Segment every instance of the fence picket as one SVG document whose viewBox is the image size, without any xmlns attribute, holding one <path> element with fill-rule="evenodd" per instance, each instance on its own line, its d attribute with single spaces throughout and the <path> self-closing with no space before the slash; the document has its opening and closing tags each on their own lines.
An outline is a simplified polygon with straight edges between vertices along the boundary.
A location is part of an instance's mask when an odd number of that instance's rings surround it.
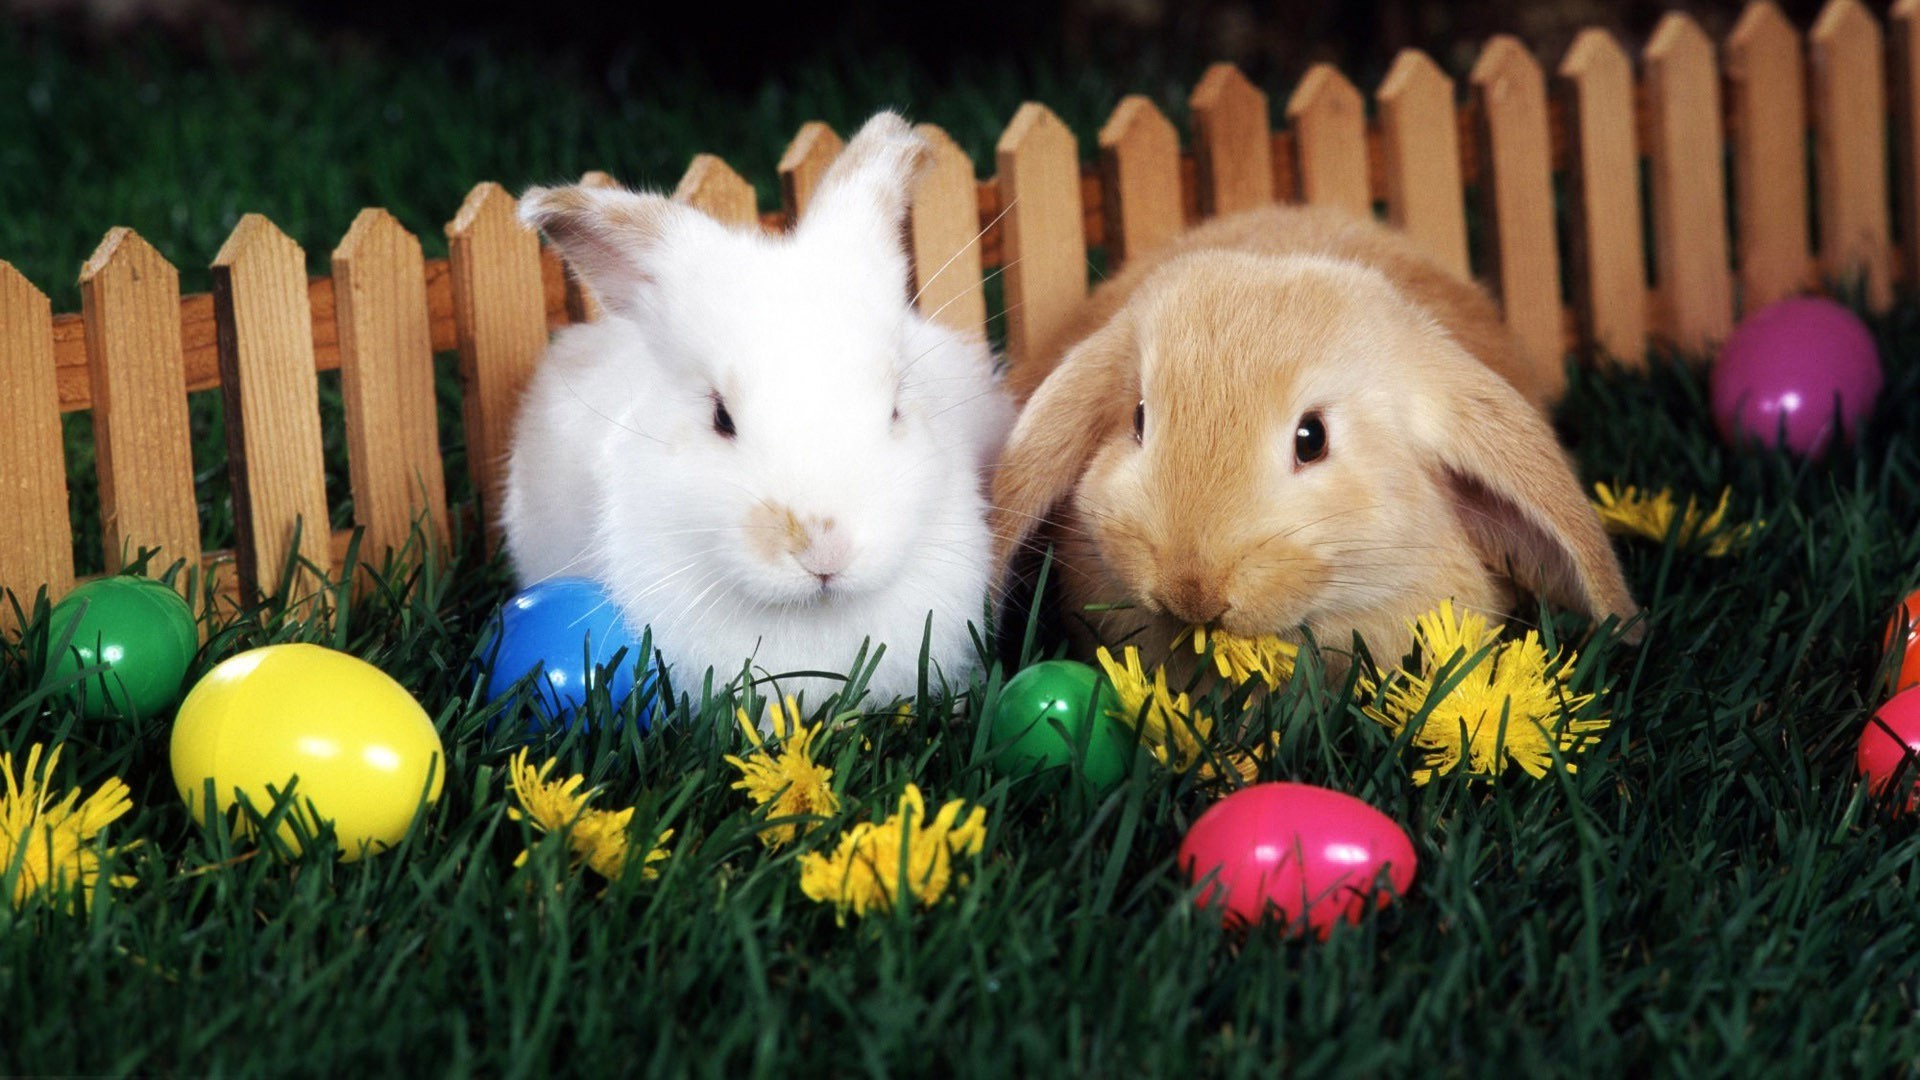
<svg viewBox="0 0 1920 1080">
<path fill-rule="evenodd" d="M 1733 310 L 1722 149 L 1720 91 L 1712 42 L 1692 19 L 1679 13 L 1668 13 L 1658 25 L 1645 50 L 1652 133 L 1649 148 L 1658 290 L 1665 308 L 1664 334 L 1675 346 L 1703 355 L 1730 332 Z"/>
<path fill-rule="evenodd" d="M 110 231 L 83 267 L 80 277 L 106 568 L 120 570 L 144 548 L 158 549 L 147 569 L 156 574 L 183 560 L 189 573 L 178 579 L 192 603 L 199 598 L 186 584 L 201 566 L 200 526 L 195 493 L 181 341 L 181 302 L 176 269 L 138 235 L 123 226 Z"/>
<path fill-rule="evenodd" d="M 1891 306 L 1891 229 L 1887 187 L 1886 108 L 1882 34 L 1873 16 L 1859 0 L 1829 0 L 1810 33 L 1818 177 L 1821 263 L 1824 275 L 1838 285 L 1864 284 L 1868 306 L 1881 312 Z"/>
<path fill-rule="evenodd" d="M 1189 97 L 1199 181 L 1199 203 L 1202 217 L 1215 217 L 1267 204 L 1274 200 L 1272 134 L 1267 97 L 1231 63 L 1217 63 L 1208 69 Z"/>
<path fill-rule="evenodd" d="M 1590 28 L 1577 36 L 1561 64 L 1560 75 L 1568 84 L 1573 136 L 1570 140 L 1574 165 L 1569 171 L 1570 238 L 1569 268 L 1576 282 L 1576 307 L 1582 319 L 1583 336 L 1608 356 L 1634 366 L 1645 362 L 1647 288 L 1643 244 L 1639 161 L 1635 131 L 1633 70 L 1629 55 L 1608 32 Z"/>
<path fill-rule="evenodd" d="M 1341 208 L 1360 216 L 1372 216 L 1372 201 L 1369 184 L 1365 106 L 1360 92 L 1333 64 L 1317 63 L 1303 77 L 1286 105 L 1286 115 L 1296 137 L 1297 187 L 1307 203 Z"/>
<path fill-rule="evenodd" d="M 1487 42 L 1470 75 L 1483 126 L 1484 185 L 1490 204 L 1491 260 L 1506 321 L 1520 340 L 1552 398 L 1557 399 L 1564 388 L 1565 331 L 1560 296 L 1560 272 L 1555 229 L 1548 109 L 1543 68 L 1517 39 L 1500 35 Z"/>
<path fill-rule="evenodd" d="M 426 534 L 443 551 L 448 543 L 447 507 L 437 425 L 433 356 L 428 325 L 423 253 L 418 240 L 384 209 L 363 209 L 332 255 L 349 469 L 356 523 L 366 528 L 365 551 L 374 560 L 407 544 L 416 517 L 426 515 Z"/>
<path fill-rule="evenodd" d="M 547 341 L 546 303 L 538 237 L 516 219 L 513 199 L 496 183 L 477 184 L 446 229 L 463 390 L 468 461 L 491 543 L 497 543 L 505 464 L 516 404 Z"/>
<path fill-rule="evenodd" d="M 1377 92 L 1382 138 L 1388 220 L 1411 236 L 1444 265 L 1464 277 L 1471 275 L 1462 182 L 1454 83 L 1429 56 L 1416 50 L 1401 50 Z"/>
<path fill-rule="evenodd" d="M 48 299 L 9 263 L 0 262 L 0 418 L 0 504 L 7 508 L 0 516 L 0 591 L 12 590 L 29 612 L 36 592 L 43 584 L 55 602 L 73 584 L 73 563 L 62 431 L 53 357 L 51 308 Z M 12 605 L 0 598 L 0 630 L 14 630 Z"/>
<path fill-rule="evenodd" d="M 1099 132 L 1108 271 L 1113 274 L 1125 261 L 1145 254 L 1177 235 L 1184 226 L 1178 133 L 1170 121 L 1144 95 L 1129 95 L 1119 103 Z"/>
<path fill-rule="evenodd" d="M 1745 8 L 1725 43 L 1727 85 L 1734 119 L 1731 132 L 1734 192 L 1738 224 L 1741 301 L 1743 309 L 1753 311 L 1809 285 L 1812 263 L 1809 240 L 1806 159 L 1805 73 L 1800 34 L 1771 0 L 1756 0 Z"/>
<path fill-rule="evenodd" d="M 256 596 L 271 595 L 295 554 L 323 574 L 330 569 L 330 529 L 304 251 L 261 214 L 244 214 L 214 259 L 212 272 L 236 530 L 238 571 L 243 592 Z M 295 567 L 287 600 L 303 599 L 322 584 L 306 566 Z"/>
<path fill-rule="evenodd" d="M 923 315 L 964 333 L 985 334 L 986 306 L 983 286 L 977 187 L 972 160 L 940 127 L 920 124 L 916 129 L 927 142 L 931 158 L 918 179 L 911 198 L 909 227 L 916 302 Z"/>
<path fill-rule="evenodd" d="M 673 198 L 701 210 L 724 224 L 739 227 L 757 227 L 759 222 L 756 197 L 753 187 L 723 160 L 715 155 L 703 153 L 696 155 L 674 191 Z"/>
<path fill-rule="evenodd" d="M 1006 209 L 1002 225 L 1008 347 L 1016 386 L 1033 385 L 1025 380 L 1039 372 L 1038 365 L 1049 360 L 1072 309 L 1086 295 L 1087 267 L 1076 140 L 1063 122 L 1044 105 L 1031 102 L 1022 105 L 998 141 L 997 156 L 1001 200 Z"/>
<path fill-rule="evenodd" d="M 785 150 L 777 166 L 783 204 L 790 223 L 797 222 L 805 210 L 821 177 L 844 147 L 843 141 L 831 127 L 820 121 L 811 121 L 804 124 Z"/>
</svg>

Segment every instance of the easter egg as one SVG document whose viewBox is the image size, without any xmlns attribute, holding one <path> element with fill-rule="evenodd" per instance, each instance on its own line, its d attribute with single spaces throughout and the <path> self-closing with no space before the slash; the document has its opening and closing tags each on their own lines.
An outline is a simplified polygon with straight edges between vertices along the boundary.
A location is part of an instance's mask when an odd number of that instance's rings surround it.
<svg viewBox="0 0 1920 1080">
<path fill-rule="evenodd" d="M 1897 657 L 1893 662 L 1893 686 L 1896 693 L 1920 686 L 1920 590 L 1916 590 L 1905 598 L 1890 619 L 1883 642 L 1885 648 Z"/>
<path fill-rule="evenodd" d="M 45 683 L 67 688 L 58 692 L 78 698 L 82 714 L 92 719 L 156 715 L 174 704 L 199 644 L 195 620 L 186 602 L 169 586 L 144 577 L 114 576 L 87 582 L 74 589 L 52 608 Z M 101 664 L 107 669 L 82 677 L 80 673 Z"/>
<path fill-rule="evenodd" d="M 1900 693 L 1882 705 L 1868 722 L 1859 742 L 1856 759 L 1857 771 L 1868 779 L 1871 788 L 1877 794 L 1884 794 L 1908 755 L 1920 756 L 1920 687 Z M 1904 780 L 1915 788 L 1906 805 L 1910 810 L 1920 797 L 1920 762 L 1907 768 Z"/>
<path fill-rule="evenodd" d="M 495 618 L 480 649 L 490 703 L 513 692 L 522 679 L 532 674 L 536 703 L 533 735 L 548 723 L 564 730 L 582 706 L 605 668 L 607 692 L 616 711 L 635 689 L 635 669 L 647 659 L 641 655 L 641 639 L 627 624 L 612 597 L 597 583 L 579 578 L 553 578 L 530 586 L 506 601 Z"/>
<path fill-rule="evenodd" d="M 275 795 L 294 783 L 294 809 L 311 835 L 323 820 L 333 825 L 344 862 L 394 846 L 402 839 L 423 806 L 438 802 L 447 762 L 439 735 L 424 710 L 402 686 L 375 666 L 350 655 L 310 644 L 282 644 L 253 649 L 222 661 L 197 683 L 180 706 L 170 742 L 171 770 L 182 798 L 202 824 L 210 819 L 204 791 L 211 780 L 216 813 L 226 813 L 243 794 L 263 816 L 275 805 Z M 291 824 L 282 824 L 279 837 L 298 850 L 299 838 Z"/>
<path fill-rule="evenodd" d="M 1729 442 L 1756 442 L 1769 447 L 1780 446 L 1784 424 L 1784 446 L 1803 456 L 1820 456 L 1834 440 L 1836 409 L 1842 428 L 1838 437 L 1850 441 L 1862 419 L 1871 411 L 1883 385 L 1881 362 L 1872 335 L 1864 323 L 1846 307 L 1826 298 L 1803 296 L 1781 300 L 1744 319 L 1723 345 L 1710 377 L 1710 400 L 1720 434 Z"/>
<path fill-rule="evenodd" d="M 991 739 L 999 750 L 996 761 L 1000 769 L 1016 775 L 1028 775 L 1073 763 L 1077 748 L 1084 748 L 1082 775 L 1098 791 L 1109 790 L 1124 777 L 1131 755 L 1132 735 L 1108 714 L 1119 707 L 1111 686 L 1090 666 L 1062 659 L 1036 663 L 1014 675 L 1003 686 L 991 717 Z"/>
<path fill-rule="evenodd" d="M 1257 922 L 1274 909 L 1292 926 L 1307 925 L 1323 938 L 1337 920 L 1357 922 L 1370 905 L 1377 907 L 1406 892 L 1415 877 L 1417 860 L 1409 837 L 1398 824 L 1360 799 L 1335 791 L 1302 783 L 1274 782 L 1245 787 L 1213 804 L 1193 823 L 1179 847 L 1178 862 L 1193 883 L 1206 883 L 1197 900 L 1202 907 L 1220 906 L 1224 924 L 1231 928 Z"/>
</svg>

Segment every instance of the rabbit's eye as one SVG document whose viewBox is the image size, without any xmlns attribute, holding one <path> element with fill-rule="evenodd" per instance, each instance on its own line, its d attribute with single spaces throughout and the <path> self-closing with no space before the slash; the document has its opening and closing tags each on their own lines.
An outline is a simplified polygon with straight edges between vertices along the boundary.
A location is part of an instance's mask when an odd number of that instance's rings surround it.
<svg viewBox="0 0 1920 1080">
<path fill-rule="evenodd" d="M 716 393 L 712 398 L 713 402 L 712 429 L 721 437 L 731 440 L 736 437 L 736 427 L 723 399 Z"/>
<path fill-rule="evenodd" d="M 1328 438 L 1324 420 L 1317 411 L 1304 414 L 1296 426 L 1294 450 L 1296 466 L 1310 464 L 1325 457 L 1328 447 Z"/>
<path fill-rule="evenodd" d="M 1142 442 L 1144 435 L 1145 411 L 1144 399 L 1137 404 L 1133 417 L 1133 437 L 1137 443 Z"/>
</svg>

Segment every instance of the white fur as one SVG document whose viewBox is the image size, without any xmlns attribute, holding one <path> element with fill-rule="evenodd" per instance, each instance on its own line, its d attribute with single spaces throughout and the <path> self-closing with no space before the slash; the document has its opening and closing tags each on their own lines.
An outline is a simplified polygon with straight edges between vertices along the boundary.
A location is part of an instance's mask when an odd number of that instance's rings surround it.
<svg viewBox="0 0 1920 1080">
<path fill-rule="evenodd" d="M 827 179 L 809 216 L 787 237 L 731 230 L 681 207 L 663 211 L 665 225 L 634 256 L 636 272 L 589 281 L 609 311 L 600 321 L 559 331 L 525 393 L 514 437 L 502 518 L 516 572 L 523 585 L 555 575 L 590 577 L 605 584 L 633 625 L 648 625 L 678 684 L 696 690 L 708 669 L 721 685 L 751 662 L 755 677 L 807 671 L 845 673 L 865 640 L 887 648 L 869 686 L 882 700 L 914 694 L 929 614 L 931 677 L 959 681 L 978 664 L 968 624 L 983 621 L 991 561 L 983 478 L 997 458 L 1013 415 L 984 343 L 927 322 L 909 309 L 896 210 L 873 203 L 872 192 L 909 183 L 910 152 L 890 152 L 911 136 L 898 118 L 882 117 L 875 137 L 890 140 L 862 169 Z M 791 555 L 765 551 L 766 528 L 752 519 L 764 502 L 833 521 L 852 551 L 842 571 L 825 587 Z M 730 441 L 713 430 L 713 399 L 721 395 L 738 431 Z M 782 678 L 779 690 L 831 691 L 839 680 Z"/>
</svg>

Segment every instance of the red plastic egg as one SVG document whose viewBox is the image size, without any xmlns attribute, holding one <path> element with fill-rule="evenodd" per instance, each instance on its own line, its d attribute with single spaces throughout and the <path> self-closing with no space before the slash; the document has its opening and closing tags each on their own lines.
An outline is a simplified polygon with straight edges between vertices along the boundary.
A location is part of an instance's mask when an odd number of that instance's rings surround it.
<svg viewBox="0 0 1920 1080">
<path fill-rule="evenodd" d="M 1881 706 L 1869 721 L 1861 737 L 1856 760 L 1858 772 L 1866 776 L 1875 794 L 1883 794 L 1907 755 L 1920 756 L 1920 687 L 1902 692 Z M 1908 769 L 1906 779 L 1917 788 L 1916 795 L 1920 795 L 1920 764 Z M 1917 799 L 1911 795 L 1907 804 L 1911 810 Z"/>
<path fill-rule="evenodd" d="M 1894 665 L 1894 692 L 1899 693 L 1914 687 L 1920 687 L 1920 590 L 1916 590 L 1905 598 L 1889 621 L 1883 643 L 1888 651 L 1897 655 Z"/>
<path fill-rule="evenodd" d="M 1273 908 L 1291 925 L 1307 924 L 1323 938 L 1338 919 L 1356 923 L 1367 908 L 1380 906 L 1409 890 L 1418 864 L 1409 836 L 1397 823 L 1358 798 L 1308 784 L 1278 782 L 1255 785 L 1228 796 L 1200 814 L 1179 847 L 1179 864 L 1195 884 L 1211 880 L 1197 900 L 1203 908 L 1219 904 L 1228 927 L 1257 922 Z"/>
</svg>

